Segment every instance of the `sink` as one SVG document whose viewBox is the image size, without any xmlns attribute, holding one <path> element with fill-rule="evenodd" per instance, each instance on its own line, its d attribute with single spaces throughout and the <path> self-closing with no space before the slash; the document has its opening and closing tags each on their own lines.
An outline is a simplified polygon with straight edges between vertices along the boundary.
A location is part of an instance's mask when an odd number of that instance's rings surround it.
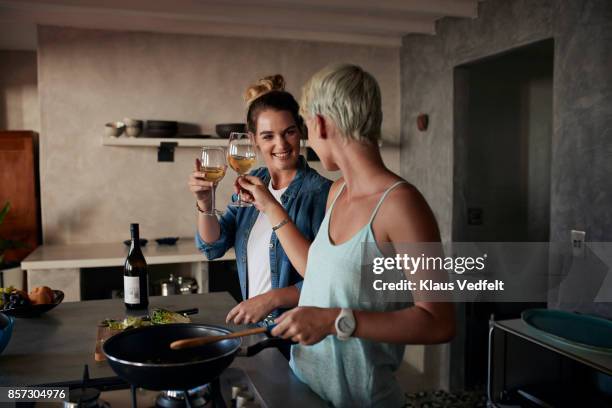
<svg viewBox="0 0 612 408">
<path fill-rule="evenodd" d="M 531 309 L 522 312 L 522 319 L 530 326 L 552 338 L 573 346 L 605 353 L 612 353 L 612 321 L 600 317 L 557 310 L 545 309 Z"/>
</svg>

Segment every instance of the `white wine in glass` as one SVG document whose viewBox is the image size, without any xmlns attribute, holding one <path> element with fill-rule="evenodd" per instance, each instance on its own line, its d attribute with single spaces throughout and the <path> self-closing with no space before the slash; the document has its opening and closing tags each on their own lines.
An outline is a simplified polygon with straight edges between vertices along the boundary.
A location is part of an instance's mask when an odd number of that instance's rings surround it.
<svg viewBox="0 0 612 408">
<path fill-rule="evenodd" d="M 240 176 L 246 175 L 256 162 L 256 155 L 252 137 L 250 134 L 246 133 L 232 132 L 229 139 L 228 163 L 233 170 Z M 238 194 L 238 201 L 230 203 L 229 206 L 242 207 L 249 207 L 253 204 L 242 202 L 240 194 Z"/>
<path fill-rule="evenodd" d="M 215 196 L 216 184 L 220 182 L 225 175 L 226 169 L 226 160 L 225 149 L 222 147 L 203 147 L 201 151 L 201 165 L 200 172 L 204 174 L 204 180 L 215 183 L 215 185 L 211 190 L 211 210 L 203 213 L 206 215 L 222 215 L 221 211 L 216 210 L 215 205 Z"/>
</svg>

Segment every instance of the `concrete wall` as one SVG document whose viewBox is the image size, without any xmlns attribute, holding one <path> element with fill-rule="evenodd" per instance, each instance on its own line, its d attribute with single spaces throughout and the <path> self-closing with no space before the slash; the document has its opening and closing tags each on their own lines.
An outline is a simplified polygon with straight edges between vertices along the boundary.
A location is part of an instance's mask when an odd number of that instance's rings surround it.
<svg viewBox="0 0 612 408">
<path fill-rule="evenodd" d="M 157 163 L 157 148 L 101 146 L 104 123 L 126 117 L 145 119 L 170 119 L 191 124 L 205 133 L 213 133 L 215 123 L 244 121 L 245 109 L 241 94 L 248 85 L 262 76 L 277 73 L 284 74 L 290 91 L 299 96 L 301 86 L 315 71 L 332 62 L 350 62 L 362 65 L 380 80 L 383 95 L 384 135 L 397 152 L 394 167 L 398 167 L 399 115 L 399 51 L 389 48 L 293 41 L 229 38 L 186 35 L 117 32 L 53 27 L 39 27 L 39 90 L 41 102 L 41 187 L 44 243 L 117 242 L 127 238 L 129 222 L 140 222 L 142 237 L 189 236 L 194 232 L 195 213 L 194 200 L 186 185 L 198 148 L 176 148 L 174 163 Z M 218 206 L 228 203 L 233 174 L 223 181 L 217 196 Z"/>
<path fill-rule="evenodd" d="M 612 237 L 612 185 L 609 181 L 612 170 L 612 51 L 612 2 L 605 0 L 576 1 L 571 0 L 488 0 L 479 4 L 478 18 L 473 20 L 445 19 L 438 24 L 436 36 L 410 35 L 404 38 L 400 58 L 401 70 L 402 126 L 401 163 L 402 175 L 416 184 L 432 206 L 438 220 L 444 241 L 452 238 L 453 192 L 453 70 L 455 66 L 477 60 L 543 39 L 553 38 L 555 43 L 553 92 L 553 122 L 551 170 L 550 238 L 555 241 L 569 241 L 569 229 L 574 228 L 587 230 L 587 241 L 609 241 Z M 417 131 L 415 121 L 420 111 L 430 115 L 430 129 L 423 133 Z M 609 304 L 581 305 L 580 309 L 611 316 L 612 308 Z M 440 377 L 444 387 L 448 359 L 441 358 Z M 439 359 L 439 354 L 431 353 L 425 358 Z"/>
<path fill-rule="evenodd" d="M 37 56 L 35 51 L 9 50 L 0 50 L 0 130 L 30 130 L 39 131 L 40 125 L 40 115 L 37 86 Z"/>
</svg>

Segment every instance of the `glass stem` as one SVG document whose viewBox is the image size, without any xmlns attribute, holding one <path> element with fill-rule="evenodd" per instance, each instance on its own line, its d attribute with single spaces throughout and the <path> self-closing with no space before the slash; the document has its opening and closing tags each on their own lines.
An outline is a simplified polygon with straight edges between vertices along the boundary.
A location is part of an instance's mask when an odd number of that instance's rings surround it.
<svg viewBox="0 0 612 408">
<path fill-rule="evenodd" d="M 214 215 L 216 211 L 215 198 L 215 194 L 216 186 L 213 186 L 211 192 L 211 208 L 212 206 L 211 213 Z"/>
<path fill-rule="evenodd" d="M 238 196 L 238 206 L 240 207 L 242 206 L 241 193 L 242 189 L 240 188 L 239 187 Z M 241 175 L 243 174 L 239 174 L 239 177 L 243 176 Z"/>
</svg>

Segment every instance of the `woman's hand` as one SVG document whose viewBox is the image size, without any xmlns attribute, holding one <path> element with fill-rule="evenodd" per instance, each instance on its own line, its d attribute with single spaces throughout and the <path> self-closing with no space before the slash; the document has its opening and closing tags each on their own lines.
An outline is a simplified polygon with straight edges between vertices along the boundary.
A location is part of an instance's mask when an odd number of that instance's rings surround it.
<svg viewBox="0 0 612 408">
<path fill-rule="evenodd" d="M 286 312 L 275 320 L 276 326 L 270 334 L 290 340 L 306 345 L 310 345 L 318 343 L 330 334 L 335 334 L 335 321 L 341 310 L 337 308 L 298 307 Z"/>
<path fill-rule="evenodd" d="M 226 323 L 233 323 L 237 325 L 244 324 L 249 324 L 256 323 L 262 320 L 273 310 L 277 307 L 275 301 L 275 295 L 274 291 L 269 291 L 269 292 L 255 296 L 240 303 L 229 312 L 226 318 Z"/>
<path fill-rule="evenodd" d="M 201 163 L 199 159 L 195 159 L 195 167 L 194 171 L 190 175 L 188 183 L 190 191 L 193 193 L 200 206 L 201 210 L 209 209 L 211 202 L 211 192 L 212 188 L 215 188 L 215 183 L 204 180 L 204 175 L 201 171 Z"/>
<path fill-rule="evenodd" d="M 266 185 L 265 186 L 259 177 L 246 175 L 244 176 L 238 177 L 235 183 L 235 190 L 241 193 L 241 196 L 244 201 L 252 203 L 258 210 L 265 213 L 276 205 L 280 205 L 271 193 Z"/>
</svg>

